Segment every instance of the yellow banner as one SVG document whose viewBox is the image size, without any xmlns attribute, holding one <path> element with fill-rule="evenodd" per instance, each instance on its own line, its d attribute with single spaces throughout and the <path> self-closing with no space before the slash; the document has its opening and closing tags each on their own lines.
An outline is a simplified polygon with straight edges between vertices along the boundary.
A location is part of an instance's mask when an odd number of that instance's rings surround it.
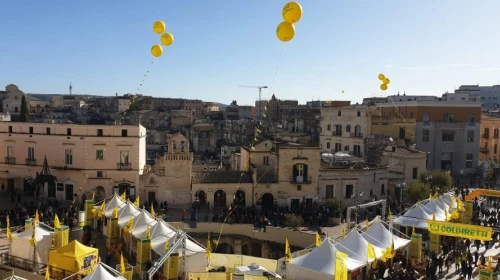
<svg viewBox="0 0 500 280">
<path fill-rule="evenodd" d="M 337 250 L 336 251 L 335 271 L 335 280 L 348 280 L 348 270 L 346 265 L 346 261 L 348 257 L 348 255 L 344 253 Z"/>
<path fill-rule="evenodd" d="M 455 223 L 435 221 L 431 220 L 427 220 L 428 227 L 429 233 L 448 236 L 465 238 L 478 240 L 489 241 L 492 239 L 492 228 L 490 227 L 477 226 L 473 225 Z"/>
</svg>

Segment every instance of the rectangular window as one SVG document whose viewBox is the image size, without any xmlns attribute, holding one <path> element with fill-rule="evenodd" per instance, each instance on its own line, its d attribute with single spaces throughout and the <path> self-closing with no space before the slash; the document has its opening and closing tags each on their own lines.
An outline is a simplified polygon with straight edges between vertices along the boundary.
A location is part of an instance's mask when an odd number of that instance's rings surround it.
<svg viewBox="0 0 500 280">
<path fill-rule="evenodd" d="M 385 184 L 381 184 L 381 190 L 380 194 L 383 195 L 385 195 Z"/>
<path fill-rule="evenodd" d="M 423 116 L 423 121 L 424 125 L 429 125 L 430 123 L 430 117 L 429 113 L 424 113 Z"/>
<path fill-rule="evenodd" d="M 422 132 L 422 141 L 425 142 L 429 142 L 430 135 L 430 131 L 427 129 L 423 129 Z"/>
<path fill-rule="evenodd" d="M 360 117 L 361 116 L 361 112 L 359 111 L 357 111 L 357 117 Z"/>
<path fill-rule="evenodd" d="M 445 113 L 444 116 L 444 122 L 455 122 L 455 114 L 451 113 Z"/>
<path fill-rule="evenodd" d="M 70 136 L 71 136 L 71 128 L 67 128 L 67 135 Z"/>
<path fill-rule="evenodd" d="M 345 190 L 345 198 L 352 198 L 354 189 L 354 186 L 352 185 L 346 185 Z"/>
<path fill-rule="evenodd" d="M 454 137 L 455 133 L 452 131 L 443 131 L 442 134 L 442 141 L 445 142 L 452 142 L 454 141 Z"/>
<path fill-rule="evenodd" d="M 495 155 L 497 152 L 497 144 L 494 144 L 494 151 L 493 151 Z"/>
<path fill-rule="evenodd" d="M 268 156 L 264 156 L 263 159 L 263 163 L 264 165 L 268 165 L 269 163 L 269 157 Z"/>
<path fill-rule="evenodd" d="M 418 179 L 418 168 L 416 167 L 414 167 L 412 171 L 412 179 Z"/>
<path fill-rule="evenodd" d="M 467 142 L 472 142 L 470 143 L 474 142 L 474 130 L 468 130 L 467 135 Z"/>
<path fill-rule="evenodd" d="M 29 134 L 33 134 L 33 127 L 29 127 Z"/>
<path fill-rule="evenodd" d="M 128 164 L 129 162 L 129 151 L 120 151 L 120 163 L 123 164 Z"/>
<path fill-rule="evenodd" d="M 327 142 L 326 147 L 328 149 L 330 149 L 330 142 Z"/>
<path fill-rule="evenodd" d="M 49 135 L 51 134 L 51 129 L 50 128 L 46 128 L 46 134 Z"/>
<path fill-rule="evenodd" d="M 97 129 L 97 136 L 103 136 L 103 129 Z"/>
<path fill-rule="evenodd" d="M 68 165 L 72 165 L 72 158 L 73 160 L 72 153 L 72 149 L 66 149 L 65 152 L 65 164 Z"/>
<path fill-rule="evenodd" d="M 14 146 L 7 146 L 7 157 L 9 158 L 13 158 L 15 157 L 14 152 Z"/>
<path fill-rule="evenodd" d="M 35 148 L 33 147 L 28 147 L 28 160 L 34 160 L 35 158 Z"/>
<path fill-rule="evenodd" d="M 12 126 L 8 126 L 8 132 L 11 133 L 12 133 L 13 129 Z"/>
<path fill-rule="evenodd" d="M 326 185 L 326 193 L 325 198 L 328 199 L 333 199 L 334 197 L 334 186 L 332 185 Z"/>
<path fill-rule="evenodd" d="M 127 137 L 128 135 L 127 129 L 122 129 L 122 134 L 121 132 L 122 137 Z"/>
<path fill-rule="evenodd" d="M 338 111 L 338 116 L 341 116 L 341 111 Z"/>
<path fill-rule="evenodd" d="M 465 162 L 466 168 L 472 168 L 473 166 L 473 154 L 466 154 L 466 164 Z"/>
<path fill-rule="evenodd" d="M 102 178 L 103 176 L 103 172 L 101 171 L 97 171 L 97 178 Z"/>
<path fill-rule="evenodd" d="M 104 158 L 104 151 L 102 150 L 96 150 L 96 160 L 103 160 Z"/>
<path fill-rule="evenodd" d="M 474 125 L 475 123 L 475 116 L 473 115 L 469 115 L 468 119 L 469 123 L 469 125 Z"/>
</svg>

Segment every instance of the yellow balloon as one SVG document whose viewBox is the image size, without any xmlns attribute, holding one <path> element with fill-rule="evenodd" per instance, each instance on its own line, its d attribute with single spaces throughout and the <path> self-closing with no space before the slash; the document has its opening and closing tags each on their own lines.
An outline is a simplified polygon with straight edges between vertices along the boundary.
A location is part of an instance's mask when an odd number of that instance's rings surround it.
<svg viewBox="0 0 500 280">
<path fill-rule="evenodd" d="M 160 57 L 162 55 L 163 51 L 162 47 L 160 45 L 156 44 L 152 46 L 151 50 L 151 54 L 155 57 Z"/>
<path fill-rule="evenodd" d="M 379 74 L 378 77 L 379 80 L 384 81 L 385 77 L 385 75 L 383 74 Z"/>
<path fill-rule="evenodd" d="M 289 2 L 283 7 L 282 12 L 283 19 L 287 22 L 291 23 L 295 23 L 299 21 L 301 19 L 302 15 L 302 8 L 300 4 L 296 2 Z"/>
<path fill-rule="evenodd" d="M 292 40 L 295 34 L 295 28 L 293 24 L 286 21 L 279 24 L 276 31 L 277 36 L 281 41 L 286 42 Z"/>
<path fill-rule="evenodd" d="M 164 22 L 162 21 L 156 21 L 155 23 L 154 21 L 153 28 L 154 32 L 158 34 L 162 34 L 166 30 L 166 26 Z"/>
<path fill-rule="evenodd" d="M 384 84 L 388 85 L 390 83 L 390 79 L 389 78 L 385 78 L 383 81 Z"/>
<path fill-rule="evenodd" d="M 382 88 L 380 89 L 384 91 L 387 90 L 387 88 L 388 88 L 386 84 L 381 84 L 380 88 Z"/>
<path fill-rule="evenodd" d="M 172 34 L 167 32 L 168 33 L 164 33 L 161 37 L 161 43 L 165 46 L 169 46 L 173 44 L 174 40 L 174 38 Z"/>
</svg>

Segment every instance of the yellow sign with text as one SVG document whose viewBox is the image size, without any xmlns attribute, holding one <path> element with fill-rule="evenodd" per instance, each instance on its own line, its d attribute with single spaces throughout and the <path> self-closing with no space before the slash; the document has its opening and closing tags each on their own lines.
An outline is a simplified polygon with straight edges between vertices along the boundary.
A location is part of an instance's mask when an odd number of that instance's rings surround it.
<svg viewBox="0 0 500 280">
<path fill-rule="evenodd" d="M 478 226 L 466 224 L 455 223 L 435 221 L 431 220 L 427 220 L 428 228 L 429 232 L 433 234 L 456 237 L 472 239 L 476 240 L 489 241 L 492 239 L 492 228 L 490 227 Z"/>
</svg>

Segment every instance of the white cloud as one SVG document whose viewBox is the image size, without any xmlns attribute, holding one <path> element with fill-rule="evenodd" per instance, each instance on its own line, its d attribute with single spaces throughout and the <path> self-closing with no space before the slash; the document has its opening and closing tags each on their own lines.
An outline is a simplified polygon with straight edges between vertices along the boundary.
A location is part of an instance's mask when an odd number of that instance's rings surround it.
<svg viewBox="0 0 500 280">
<path fill-rule="evenodd" d="M 492 67 L 488 68 L 485 68 L 477 69 L 477 71 L 500 71 L 500 67 Z"/>
</svg>

